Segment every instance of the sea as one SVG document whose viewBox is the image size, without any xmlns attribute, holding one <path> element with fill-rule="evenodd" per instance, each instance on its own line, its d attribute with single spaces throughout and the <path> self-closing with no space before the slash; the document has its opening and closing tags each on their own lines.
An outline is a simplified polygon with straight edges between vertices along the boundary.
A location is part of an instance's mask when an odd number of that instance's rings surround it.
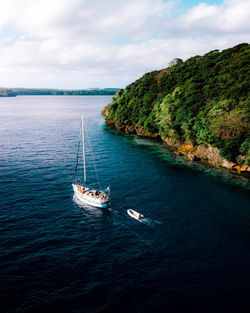
<svg viewBox="0 0 250 313">
<path fill-rule="evenodd" d="M 11 98 L 0 98 L 0 313 L 35 313 L 44 312 L 63 313 L 132 312 L 145 313 L 178 312 L 221 313 L 250 312 L 250 204 L 249 179 L 209 165 L 191 161 L 175 155 L 173 150 L 163 142 L 121 133 L 105 125 L 101 110 L 112 100 L 112 96 L 20 96 Z M 87 206 L 75 199 L 71 185 L 75 178 L 77 151 L 82 113 L 84 117 L 86 133 L 86 160 L 87 182 L 91 188 L 111 188 L 111 204 L 109 209 L 100 209 Z M 126 212 L 130 208 L 144 215 L 140 222 L 132 218 Z M 76 180 L 83 179 L 82 154 L 80 153 Z"/>
</svg>

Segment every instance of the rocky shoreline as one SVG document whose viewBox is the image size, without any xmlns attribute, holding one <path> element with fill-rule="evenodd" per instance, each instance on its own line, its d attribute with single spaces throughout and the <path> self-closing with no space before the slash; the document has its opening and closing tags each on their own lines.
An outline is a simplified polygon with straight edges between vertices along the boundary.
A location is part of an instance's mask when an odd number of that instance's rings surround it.
<svg viewBox="0 0 250 313">
<path fill-rule="evenodd" d="M 214 147 L 209 144 L 201 145 L 194 145 L 189 142 L 175 142 L 169 138 L 162 137 L 157 133 L 152 133 L 146 130 L 142 127 L 138 127 L 135 125 L 126 125 L 118 121 L 113 120 L 106 118 L 106 124 L 114 127 L 118 130 L 127 133 L 133 134 L 137 134 L 138 136 L 154 138 L 159 138 L 167 144 L 175 149 L 177 155 L 183 155 L 187 156 L 191 160 L 196 161 L 200 161 L 205 162 L 217 167 L 221 167 L 240 174 L 245 173 L 250 174 L 250 166 L 244 165 L 237 163 L 232 162 L 220 156 L 219 149 Z M 244 156 L 237 156 L 240 158 L 244 158 Z"/>
</svg>

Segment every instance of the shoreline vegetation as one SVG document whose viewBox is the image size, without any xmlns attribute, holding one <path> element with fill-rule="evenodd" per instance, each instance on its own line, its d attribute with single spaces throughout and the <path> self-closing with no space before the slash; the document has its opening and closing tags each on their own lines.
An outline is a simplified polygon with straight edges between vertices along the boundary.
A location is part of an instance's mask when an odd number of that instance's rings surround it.
<svg viewBox="0 0 250 313">
<path fill-rule="evenodd" d="M 0 88 L 0 97 L 16 97 L 17 94 L 13 91 L 11 89 L 5 88 Z"/>
<path fill-rule="evenodd" d="M 66 95 L 71 96 L 71 95 L 75 96 L 96 95 L 115 95 L 115 93 L 120 89 L 118 88 L 107 88 L 101 89 L 97 88 L 78 90 L 71 90 L 51 89 L 29 88 L 0 88 L 0 97 L 14 97 L 20 95 Z"/>
<path fill-rule="evenodd" d="M 175 149 L 177 154 L 186 155 L 189 159 L 207 162 L 215 166 L 226 168 L 235 172 L 250 174 L 250 106 L 248 82 L 250 74 L 250 44 L 244 43 L 222 51 L 214 50 L 202 56 L 194 56 L 184 62 L 180 59 L 175 59 L 170 63 L 168 68 L 147 73 L 124 89 L 119 90 L 108 105 L 104 108 L 102 112 L 107 124 L 127 133 L 133 133 L 141 136 L 159 138 Z"/>
</svg>

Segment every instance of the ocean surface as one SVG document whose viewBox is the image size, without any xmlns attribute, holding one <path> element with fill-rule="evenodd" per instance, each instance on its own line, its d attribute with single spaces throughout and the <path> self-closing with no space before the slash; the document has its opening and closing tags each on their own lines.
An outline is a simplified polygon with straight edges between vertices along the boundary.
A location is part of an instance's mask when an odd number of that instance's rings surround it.
<svg viewBox="0 0 250 313">
<path fill-rule="evenodd" d="M 0 98 L 0 290 L 0 313 L 31 312 L 52 312 L 56 313 L 87 312 L 200 312 L 250 312 L 250 197 L 248 180 L 201 163 L 191 162 L 177 156 L 163 143 L 130 135 L 125 135 L 106 127 L 100 113 L 103 107 L 112 100 L 109 96 L 21 96 L 14 98 Z M 82 112 L 85 117 L 85 124 L 91 148 L 87 144 L 87 179 L 90 185 L 98 187 L 98 179 L 95 173 L 96 166 L 101 187 L 111 186 L 112 206 L 109 210 L 91 208 L 78 203 L 74 197 L 71 184 L 74 178 L 78 139 Z M 146 216 L 140 223 L 126 214 L 129 207 Z M 94 156 L 94 167 L 91 156 L 91 149 Z M 81 165 L 78 174 L 83 174 Z"/>
</svg>

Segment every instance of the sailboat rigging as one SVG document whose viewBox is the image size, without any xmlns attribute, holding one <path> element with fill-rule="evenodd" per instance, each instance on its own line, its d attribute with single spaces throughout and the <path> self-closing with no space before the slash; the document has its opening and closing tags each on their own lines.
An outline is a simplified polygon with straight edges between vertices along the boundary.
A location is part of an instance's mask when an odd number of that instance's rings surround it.
<svg viewBox="0 0 250 313">
<path fill-rule="evenodd" d="M 78 143 L 77 162 L 76 160 L 75 179 L 73 184 L 72 184 L 74 192 L 77 198 L 82 202 L 89 205 L 94 207 L 105 208 L 109 207 L 110 203 L 110 191 L 109 187 L 104 191 L 102 190 L 92 189 L 88 187 L 87 188 L 86 170 L 86 159 L 85 144 L 84 123 L 83 114 L 82 116 L 81 129 Z M 80 137 L 82 137 L 82 142 L 83 164 L 83 168 L 84 174 L 83 172 L 84 179 L 83 184 L 76 184 L 79 155 L 80 147 Z M 98 182 L 99 184 L 99 179 L 97 174 Z"/>
</svg>

